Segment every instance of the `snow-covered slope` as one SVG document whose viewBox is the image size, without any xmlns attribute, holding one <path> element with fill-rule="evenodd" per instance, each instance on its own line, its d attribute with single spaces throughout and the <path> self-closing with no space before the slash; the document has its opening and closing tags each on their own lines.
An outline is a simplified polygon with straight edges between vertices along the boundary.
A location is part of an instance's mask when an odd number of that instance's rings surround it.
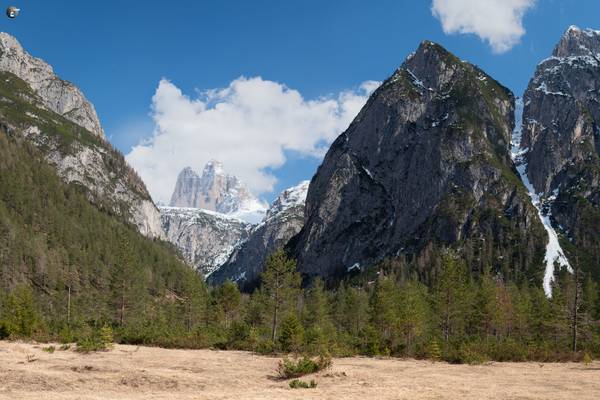
<svg viewBox="0 0 600 400">
<path fill-rule="evenodd" d="M 523 157 L 529 149 L 521 147 L 523 123 L 523 111 L 524 105 L 522 99 L 517 99 L 515 109 L 515 126 L 512 138 L 511 147 L 511 154 L 522 181 L 527 189 L 533 204 L 538 211 L 538 215 L 548 235 L 548 241 L 544 261 L 546 266 L 543 283 L 544 290 L 547 296 L 551 296 L 552 292 L 552 283 L 554 276 L 555 263 L 572 270 L 558 239 L 558 235 L 551 222 L 551 212 L 547 206 L 542 211 L 543 202 L 540 194 L 536 192 L 527 175 L 527 164 Z M 546 200 L 553 201 L 551 197 Z M 556 193 L 552 196 L 556 198 Z"/>
<path fill-rule="evenodd" d="M 170 207 L 160 207 L 162 224 L 168 240 L 177 246 L 187 262 L 193 266 L 206 277 L 227 261 L 236 246 L 247 238 L 253 225 L 239 219 L 212 211 L 192 208 Z"/>
<path fill-rule="evenodd" d="M 308 180 L 284 191 L 272 204 L 267 213 L 265 220 L 255 227 L 250 234 L 248 239 L 238 245 L 227 262 L 210 276 L 209 283 L 219 284 L 229 279 L 236 282 L 241 286 L 251 287 L 256 283 L 263 268 L 267 256 L 276 250 L 285 246 L 291 238 L 301 230 L 304 222 L 304 213 L 306 197 L 309 185 Z"/>
</svg>

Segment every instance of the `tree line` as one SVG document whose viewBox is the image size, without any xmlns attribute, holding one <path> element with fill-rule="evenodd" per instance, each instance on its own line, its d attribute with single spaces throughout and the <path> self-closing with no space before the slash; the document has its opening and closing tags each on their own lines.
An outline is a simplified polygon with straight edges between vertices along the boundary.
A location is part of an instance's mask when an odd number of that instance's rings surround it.
<svg viewBox="0 0 600 400">
<path fill-rule="evenodd" d="M 557 274 L 551 299 L 539 287 L 505 281 L 490 271 L 474 276 L 470 274 L 464 262 L 450 251 L 443 257 L 441 270 L 433 284 L 428 287 L 418 281 L 381 271 L 375 280 L 358 285 L 343 283 L 333 289 L 327 289 L 320 278 L 304 289 L 294 262 L 281 250 L 268 257 L 259 288 L 251 294 L 242 294 L 235 283 L 229 281 L 219 287 L 209 288 L 198 280 L 180 292 L 167 292 L 162 299 L 148 299 L 138 275 L 127 269 L 133 261 L 124 251 L 122 273 L 114 277 L 112 312 L 103 315 L 81 314 L 71 309 L 71 321 L 50 319 L 41 312 L 31 291 L 21 287 L 1 300 L 0 331 L 20 336 L 76 341 L 109 323 L 120 342 L 171 347 L 239 349 L 264 353 L 291 352 L 313 354 L 389 356 L 443 359 L 450 362 L 516 361 L 537 360 L 544 361 L 581 359 L 584 355 L 600 357 L 600 302 L 597 284 L 576 269 L 574 274 L 563 271 Z"/>
</svg>

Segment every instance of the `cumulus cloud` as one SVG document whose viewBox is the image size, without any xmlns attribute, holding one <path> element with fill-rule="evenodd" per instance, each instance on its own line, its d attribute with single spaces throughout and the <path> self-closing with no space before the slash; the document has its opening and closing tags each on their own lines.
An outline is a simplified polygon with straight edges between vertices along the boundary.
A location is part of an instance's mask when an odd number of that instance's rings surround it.
<svg viewBox="0 0 600 400">
<path fill-rule="evenodd" d="M 195 98 L 186 95 L 172 83 L 165 79 L 161 80 L 152 101 L 152 115 L 155 125 L 153 136 L 133 148 L 126 158 L 142 177 L 155 201 L 168 202 L 178 174 L 184 167 L 189 166 L 200 171 L 209 159 L 216 159 L 222 162 L 227 170 L 240 178 L 257 194 L 270 192 L 277 180 L 268 170 L 282 167 L 286 161 L 285 151 L 294 151 L 307 156 L 322 157 L 330 144 L 350 123 L 364 105 L 370 94 L 380 83 L 373 81 L 365 82 L 355 89 L 347 90 L 335 95 L 312 100 L 305 99 L 300 93 L 281 84 L 258 77 L 248 78 L 242 77 L 233 81 L 226 88 L 207 90 Z"/>
<path fill-rule="evenodd" d="M 432 7 L 432 14 L 441 21 L 443 30 L 447 34 L 459 33 L 464 34 L 475 34 L 490 45 L 495 53 L 502 53 L 509 50 L 518 43 L 525 32 L 523 25 L 523 17 L 526 12 L 535 5 L 536 0 L 433 0 Z"/>
</svg>

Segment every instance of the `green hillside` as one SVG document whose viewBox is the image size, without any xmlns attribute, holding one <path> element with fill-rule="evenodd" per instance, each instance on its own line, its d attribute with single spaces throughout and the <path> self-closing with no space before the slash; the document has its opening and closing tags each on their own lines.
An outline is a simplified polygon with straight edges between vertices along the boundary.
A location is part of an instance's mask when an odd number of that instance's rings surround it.
<svg viewBox="0 0 600 400">
<path fill-rule="evenodd" d="M 175 250 L 168 244 L 145 238 L 121 216 L 102 210 L 101 202 L 96 206 L 89 202 L 87 190 L 80 185 L 65 184 L 44 158 L 43 148 L 23 138 L 20 129 L 33 119 L 33 111 L 44 118 L 44 132 L 59 137 L 66 152 L 72 143 L 93 140 L 88 132 L 57 115 L 29 105 L 36 99 L 27 95 L 27 87 L 13 87 L 20 81 L 3 76 L 1 85 L 0 128 L 0 335 L 27 336 L 50 338 L 75 334 L 107 323 L 120 328 L 122 333 L 135 332 L 138 337 L 149 332 L 188 330 L 192 328 L 192 302 L 203 299 L 204 285 L 195 273 L 181 261 Z M 115 168 L 128 169 L 119 153 L 112 150 L 106 160 L 113 160 Z"/>
</svg>

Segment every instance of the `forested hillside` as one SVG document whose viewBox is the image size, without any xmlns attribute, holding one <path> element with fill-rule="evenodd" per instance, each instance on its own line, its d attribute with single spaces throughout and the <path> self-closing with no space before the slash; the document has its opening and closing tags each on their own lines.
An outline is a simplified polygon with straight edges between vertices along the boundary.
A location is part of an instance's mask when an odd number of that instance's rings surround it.
<svg viewBox="0 0 600 400">
<path fill-rule="evenodd" d="M 203 291 L 204 287 L 197 275 L 177 257 L 176 252 L 168 245 L 145 238 L 120 218 L 101 211 L 87 200 L 83 187 L 63 183 L 52 167 L 47 164 L 39 150 L 25 140 L 8 135 L 4 130 L 0 134 L 0 287 L 0 324 L 5 335 L 44 337 L 62 334 L 67 336 L 85 326 L 98 326 L 105 323 L 138 331 L 140 327 L 161 324 L 175 330 L 183 326 L 192 309 L 183 299 L 191 298 L 193 292 Z M 188 309 L 188 313 L 183 312 L 184 305 Z"/>
</svg>

